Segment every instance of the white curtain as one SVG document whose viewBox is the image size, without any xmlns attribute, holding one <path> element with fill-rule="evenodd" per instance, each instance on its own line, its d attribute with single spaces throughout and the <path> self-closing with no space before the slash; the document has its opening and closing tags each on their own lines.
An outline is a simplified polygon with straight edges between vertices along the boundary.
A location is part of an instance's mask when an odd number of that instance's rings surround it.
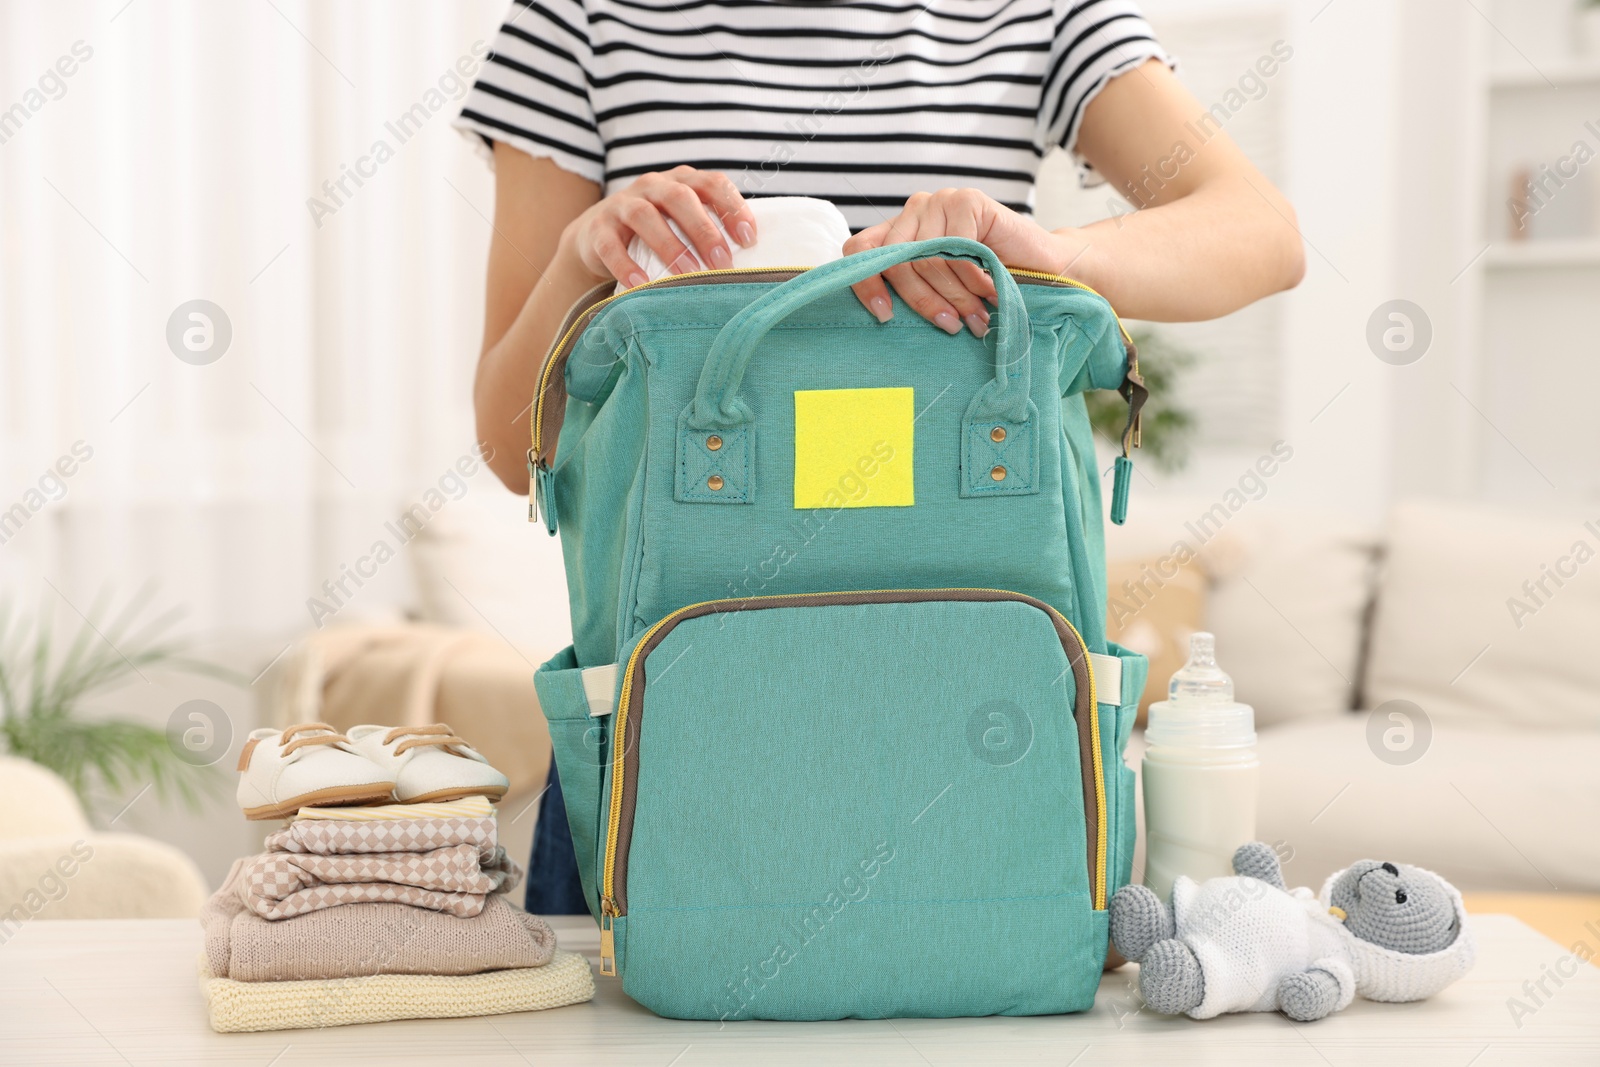
<svg viewBox="0 0 1600 1067">
<path fill-rule="evenodd" d="M 406 557 L 356 567 L 379 540 L 397 543 L 387 524 L 416 503 L 515 515 L 522 507 L 480 466 L 458 502 L 454 468 L 473 448 L 469 385 L 481 330 L 483 274 L 493 200 L 490 170 L 449 122 L 507 6 L 503 0 L 456 3 L 263 0 L 18 3 L 0 9 L 0 223 L 0 593 L 24 598 L 59 595 L 82 611 L 104 589 L 124 596 L 153 580 L 162 604 L 186 606 L 191 633 L 286 636 L 310 627 L 309 597 L 337 608 L 339 620 L 395 614 L 413 599 Z M 214 363 L 185 362 L 168 344 L 169 318 L 194 299 L 215 303 L 231 327 L 231 342 Z M 323 590 L 349 567 L 372 573 L 334 604 Z M 203 331 L 207 321 L 180 316 L 180 328 Z"/>
</svg>

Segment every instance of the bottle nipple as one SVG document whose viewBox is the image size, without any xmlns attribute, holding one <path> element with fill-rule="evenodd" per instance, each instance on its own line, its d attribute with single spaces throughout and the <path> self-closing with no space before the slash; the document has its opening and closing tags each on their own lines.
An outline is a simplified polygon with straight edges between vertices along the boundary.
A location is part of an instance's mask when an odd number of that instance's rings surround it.
<svg viewBox="0 0 1600 1067">
<path fill-rule="evenodd" d="M 1170 679 L 1168 700 L 1177 703 L 1232 703 L 1234 699 L 1234 687 L 1231 677 L 1219 668 L 1216 661 L 1214 634 L 1207 632 L 1195 632 L 1191 637 L 1189 661 Z"/>
</svg>

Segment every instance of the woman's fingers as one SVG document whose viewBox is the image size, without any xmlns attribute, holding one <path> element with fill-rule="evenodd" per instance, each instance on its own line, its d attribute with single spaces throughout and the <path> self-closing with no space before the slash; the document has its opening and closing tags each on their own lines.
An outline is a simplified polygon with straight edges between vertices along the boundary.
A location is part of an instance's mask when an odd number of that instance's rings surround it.
<svg viewBox="0 0 1600 1067">
<path fill-rule="evenodd" d="M 885 283 L 920 314 L 951 334 L 959 332 L 963 323 L 977 336 L 985 336 L 990 316 L 985 303 L 997 300 L 993 280 L 977 265 L 964 260 L 924 259 L 890 268 L 881 276 L 853 286 L 859 300 L 882 321 L 888 321 L 892 308 Z M 976 240 L 983 227 L 978 205 L 968 203 L 967 194 L 951 192 L 931 195 L 922 192 L 911 197 L 899 217 L 858 233 L 845 246 L 846 254 L 892 244 L 944 236 L 961 236 Z"/>
<path fill-rule="evenodd" d="M 882 276 L 894 289 L 901 299 L 919 314 L 950 334 L 958 333 L 961 328 L 961 318 L 956 309 L 935 290 L 916 270 L 912 264 L 902 264 L 886 270 Z M 884 246 L 910 242 L 920 238 L 921 220 L 930 199 L 927 193 L 917 193 L 910 198 L 900 216 L 890 222 L 881 242 Z"/>
<path fill-rule="evenodd" d="M 981 294 L 973 291 L 972 284 L 964 277 L 960 267 L 973 265 L 964 260 L 922 259 L 907 265 L 912 271 L 947 303 L 976 336 L 984 336 L 988 328 L 989 314 Z M 986 277 L 979 269 L 977 274 Z"/>
<path fill-rule="evenodd" d="M 962 317 L 957 308 L 926 280 L 912 264 L 902 264 L 885 271 L 884 276 L 902 300 L 918 313 L 949 334 L 956 334 L 962 329 Z"/>
<path fill-rule="evenodd" d="M 724 235 L 713 220 L 710 213 L 695 188 L 680 180 L 667 180 L 651 184 L 641 193 L 676 225 L 698 255 L 700 262 L 711 268 L 726 269 L 732 265 L 731 253 Z M 675 273 L 697 269 L 691 259 L 691 265 L 681 269 L 677 263 L 670 264 Z"/>
<path fill-rule="evenodd" d="M 853 286 L 853 290 L 863 305 L 881 323 L 888 322 L 893 316 L 892 301 L 882 276 L 875 276 Z M 863 230 L 846 241 L 841 251 L 846 256 L 879 247 L 888 229 L 889 223 L 882 223 Z"/>
<path fill-rule="evenodd" d="M 983 272 L 968 260 L 926 259 L 917 261 L 911 266 L 921 278 L 950 305 L 973 333 L 981 337 L 987 332 L 989 315 L 982 300 L 991 283 L 974 283 L 973 274 L 986 279 Z M 964 194 L 941 193 L 929 197 L 922 203 L 918 221 L 917 236 L 919 240 L 947 236 L 978 240 L 980 234 L 979 205 L 968 201 Z"/>
<path fill-rule="evenodd" d="M 968 291 L 992 305 L 997 305 L 998 297 L 993 278 L 978 264 L 965 260 L 948 261 L 963 287 Z"/>
<path fill-rule="evenodd" d="M 979 323 L 979 330 L 984 328 L 986 320 L 980 320 L 981 302 L 960 288 L 948 266 L 941 260 L 918 260 L 889 268 L 883 276 L 904 301 L 925 318 L 951 335 L 960 332 L 963 320 Z M 927 193 L 918 193 L 909 198 L 902 215 L 891 223 L 883 244 L 895 244 L 949 234 L 947 222 L 935 199 Z"/>
<path fill-rule="evenodd" d="M 578 251 L 588 269 L 607 272 L 629 287 L 645 283 L 647 276 L 630 251 L 630 244 L 636 237 L 676 275 L 708 267 L 725 268 L 732 266 L 730 240 L 747 246 L 756 240 L 754 215 L 735 185 L 724 173 L 698 171 L 684 165 L 664 174 L 644 174 L 627 188 L 603 200 L 585 213 L 579 224 Z"/>
<path fill-rule="evenodd" d="M 748 247 L 756 241 L 756 222 L 753 212 L 733 181 L 722 172 L 700 171 L 684 167 L 669 172 L 669 176 L 685 171 L 679 180 L 693 188 L 703 202 L 709 205 L 720 219 L 724 228 L 741 246 Z"/>
<path fill-rule="evenodd" d="M 626 248 L 629 231 L 640 238 L 674 274 L 700 268 L 694 256 L 669 225 L 656 205 L 643 197 L 622 197 L 617 204 L 616 215 L 624 232 L 618 236 Z M 615 275 L 620 281 L 625 276 Z"/>
<path fill-rule="evenodd" d="M 921 259 L 905 266 L 912 271 L 952 308 L 955 314 L 975 335 L 982 336 L 987 332 L 988 314 L 981 297 L 970 291 L 954 269 L 954 263 L 963 262 L 938 259 Z M 899 286 L 898 275 L 891 274 L 891 281 Z"/>
</svg>

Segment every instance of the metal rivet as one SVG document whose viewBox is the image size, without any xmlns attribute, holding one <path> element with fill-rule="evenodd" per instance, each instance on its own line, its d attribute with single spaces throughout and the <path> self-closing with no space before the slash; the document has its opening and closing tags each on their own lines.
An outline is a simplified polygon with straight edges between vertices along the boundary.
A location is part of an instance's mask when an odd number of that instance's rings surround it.
<svg viewBox="0 0 1600 1067">
<path fill-rule="evenodd" d="M 1003 481 L 1007 475 L 1007 469 L 1003 466 L 997 465 L 991 469 L 990 475 L 993 480 L 997 482 Z"/>
<path fill-rule="evenodd" d="M 706 447 L 711 451 L 717 451 L 722 447 L 723 442 L 719 435 L 710 435 L 706 441 Z"/>
<path fill-rule="evenodd" d="M 1007 433 L 1006 429 L 1001 426 L 996 426 L 991 431 L 990 436 L 992 441 L 997 443 L 1002 442 L 1006 439 Z"/>
<path fill-rule="evenodd" d="M 724 487 L 725 483 L 723 477 L 716 474 L 714 474 L 708 477 L 707 484 L 712 491 L 719 491 Z"/>
</svg>

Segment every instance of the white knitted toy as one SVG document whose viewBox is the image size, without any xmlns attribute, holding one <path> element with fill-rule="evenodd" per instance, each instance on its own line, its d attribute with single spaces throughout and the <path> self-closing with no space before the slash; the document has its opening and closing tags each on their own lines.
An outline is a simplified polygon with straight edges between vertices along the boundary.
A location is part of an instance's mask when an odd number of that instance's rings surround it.
<svg viewBox="0 0 1600 1067">
<path fill-rule="evenodd" d="M 1140 965 L 1140 990 L 1150 1007 L 1163 1014 L 1185 1013 L 1199 1020 L 1230 1012 L 1280 1010 L 1297 1021 L 1313 1021 L 1348 1006 L 1356 995 L 1389 1002 L 1424 1000 L 1465 974 L 1474 960 L 1474 945 L 1459 892 L 1436 874 L 1414 867 L 1364 859 L 1327 879 L 1319 898 L 1306 888 L 1287 889 L 1276 854 L 1262 842 L 1241 846 L 1232 860 L 1236 876 L 1197 882 L 1180 876 L 1174 885 L 1170 910 L 1149 888 L 1133 884 L 1117 891 L 1110 904 L 1111 937 L 1119 953 Z"/>
</svg>

